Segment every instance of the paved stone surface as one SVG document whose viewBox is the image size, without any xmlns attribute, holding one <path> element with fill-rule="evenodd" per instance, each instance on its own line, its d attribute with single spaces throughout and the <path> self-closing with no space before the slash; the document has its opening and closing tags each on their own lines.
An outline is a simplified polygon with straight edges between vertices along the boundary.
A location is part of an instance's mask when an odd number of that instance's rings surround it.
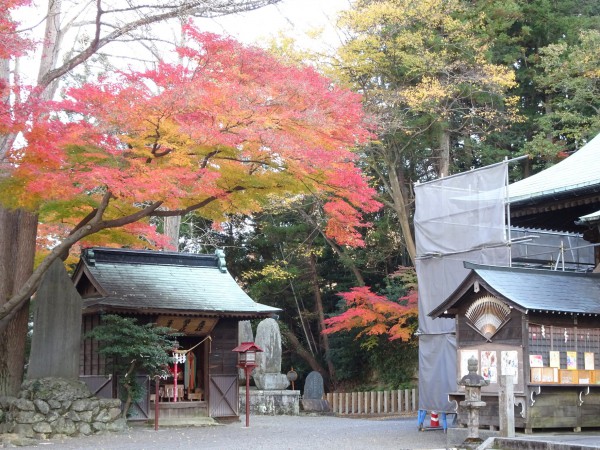
<svg viewBox="0 0 600 450">
<path fill-rule="evenodd" d="M 179 449 L 222 449 L 226 450 L 269 449 L 283 450 L 290 449 L 321 449 L 332 448 L 336 450 L 393 449 L 398 450 L 413 449 L 446 450 L 446 437 L 441 428 L 437 430 L 417 431 L 417 417 L 365 418 L 356 418 L 310 415 L 296 416 L 250 416 L 250 428 L 245 427 L 245 416 L 241 421 L 223 425 L 200 427 L 163 427 L 158 431 L 146 426 L 135 426 L 125 432 L 49 441 L 41 441 L 36 444 L 18 448 L 46 448 L 60 450 L 147 450 L 160 448 Z M 529 435 L 517 434 L 517 440 L 530 440 L 536 442 L 519 448 L 541 448 L 539 442 L 552 442 L 570 446 L 565 448 L 600 448 L 600 431 L 578 433 L 558 432 Z"/>
<path fill-rule="evenodd" d="M 313 449 L 333 448 L 337 450 L 348 449 L 445 449 L 446 437 L 442 430 L 418 432 L 416 417 L 403 418 L 369 419 L 342 418 L 330 416 L 305 416 L 250 416 L 250 428 L 245 427 L 245 421 L 216 426 L 191 428 L 162 428 L 155 432 L 153 428 L 135 427 L 125 432 L 60 440 L 46 441 L 39 444 L 34 448 L 75 449 L 134 449 L 138 450 L 163 448 L 176 449 L 274 449 L 280 450 L 291 449 Z"/>
</svg>

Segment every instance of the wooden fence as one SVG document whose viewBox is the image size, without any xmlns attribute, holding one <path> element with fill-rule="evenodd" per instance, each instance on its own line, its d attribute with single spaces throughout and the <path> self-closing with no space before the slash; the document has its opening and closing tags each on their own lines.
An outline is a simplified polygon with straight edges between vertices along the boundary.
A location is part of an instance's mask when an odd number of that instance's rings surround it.
<svg viewBox="0 0 600 450">
<path fill-rule="evenodd" d="M 381 415 L 385 414 L 416 413 L 418 406 L 418 393 L 417 389 L 406 389 L 402 390 L 380 391 L 341 393 L 334 392 L 325 394 L 325 397 L 334 413 L 343 414 L 371 415 L 376 414 Z"/>
</svg>

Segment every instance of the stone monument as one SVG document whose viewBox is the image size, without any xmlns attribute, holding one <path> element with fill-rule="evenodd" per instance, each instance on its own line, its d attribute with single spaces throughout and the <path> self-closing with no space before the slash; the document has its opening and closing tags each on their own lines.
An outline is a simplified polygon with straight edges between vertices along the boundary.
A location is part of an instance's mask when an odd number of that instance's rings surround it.
<svg viewBox="0 0 600 450">
<path fill-rule="evenodd" d="M 287 389 L 290 383 L 286 374 L 281 373 L 281 358 L 282 354 L 281 337 L 278 323 L 273 318 L 267 318 L 260 322 L 257 328 L 255 344 L 264 351 L 256 354 L 256 360 L 257 366 L 252 375 L 256 388 L 251 388 L 249 394 L 250 408 L 251 414 L 262 415 L 299 415 L 299 403 L 300 391 Z M 242 386 L 240 396 L 240 409 L 245 410 L 245 389 Z"/>
<path fill-rule="evenodd" d="M 253 377 L 255 384 L 259 390 L 279 390 L 286 389 L 290 383 L 286 375 L 281 372 L 281 359 L 282 355 L 281 336 L 278 323 L 273 318 L 268 318 L 261 321 L 257 328 L 255 343 L 264 351 L 257 354 L 257 367 L 254 372 Z"/>
<path fill-rule="evenodd" d="M 34 301 L 33 331 L 27 378 L 32 379 L 51 377 L 78 379 L 79 373 L 80 343 L 82 316 L 82 300 L 60 260 L 55 260 L 44 276 L 36 294 Z"/>
<path fill-rule="evenodd" d="M 329 412 L 330 410 L 327 400 L 323 399 L 324 391 L 324 383 L 322 375 L 316 371 L 311 371 L 308 375 L 305 381 L 303 397 L 301 401 L 301 406 L 304 411 L 323 412 Z"/>
</svg>

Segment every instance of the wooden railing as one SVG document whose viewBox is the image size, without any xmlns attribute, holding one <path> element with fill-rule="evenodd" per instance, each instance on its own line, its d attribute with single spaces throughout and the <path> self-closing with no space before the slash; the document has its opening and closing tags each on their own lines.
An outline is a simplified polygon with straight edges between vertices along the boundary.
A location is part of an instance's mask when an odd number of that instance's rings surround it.
<svg viewBox="0 0 600 450">
<path fill-rule="evenodd" d="M 340 414 L 377 415 L 407 413 L 417 412 L 418 404 L 418 393 L 417 389 L 406 389 L 402 390 L 360 392 L 342 393 L 335 392 L 325 394 L 325 397 L 334 413 Z"/>
</svg>

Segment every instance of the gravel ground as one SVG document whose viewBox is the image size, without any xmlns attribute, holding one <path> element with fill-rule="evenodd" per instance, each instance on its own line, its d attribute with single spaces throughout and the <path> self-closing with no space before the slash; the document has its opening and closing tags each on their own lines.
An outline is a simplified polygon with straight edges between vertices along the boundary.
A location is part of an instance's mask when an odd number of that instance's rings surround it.
<svg viewBox="0 0 600 450">
<path fill-rule="evenodd" d="M 250 428 L 245 428 L 245 416 L 241 422 L 214 426 L 178 428 L 164 427 L 155 432 L 153 428 L 143 427 L 133 427 L 124 432 L 60 440 L 42 441 L 37 446 L 20 448 L 84 449 L 178 449 L 279 449 L 316 449 L 335 448 L 335 450 L 352 449 L 444 449 L 446 445 L 446 435 L 441 430 L 418 432 L 416 417 L 399 417 L 380 419 L 343 418 L 330 416 L 302 416 L 250 416 Z"/>
</svg>

